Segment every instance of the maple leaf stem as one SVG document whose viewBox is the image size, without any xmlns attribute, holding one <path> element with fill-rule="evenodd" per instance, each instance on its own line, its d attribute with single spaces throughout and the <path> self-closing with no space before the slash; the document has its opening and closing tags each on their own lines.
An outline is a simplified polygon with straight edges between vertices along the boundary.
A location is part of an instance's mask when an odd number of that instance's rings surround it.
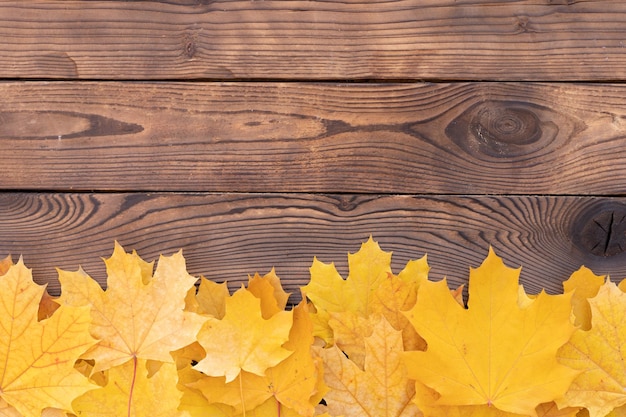
<svg viewBox="0 0 626 417">
<path fill-rule="evenodd" d="M 277 407 L 277 417 L 281 417 L 281 403 L 277 400 L 279 399 L 276 399 Z"/>
<path fill-rule="evenodd" d="M 246 410 L 244 398 L 243 389 L 243 381 L 242 383 L 243 376 L 242 372 L 240 372 L 239 377 L 239 384 L 241 401 L 243 413 L 243 417 L 246 417 Z"/>
<path fill-rule="evenodd" d="M 129 391 L 129 396 L 127 410 L 127 417 L 131 417 L 131 409 L 134 390 L 136 380 L 137 370 L 137 365 L 138 361 L 136 355 L 133 355 L 133 374 Z"/>
</svg>

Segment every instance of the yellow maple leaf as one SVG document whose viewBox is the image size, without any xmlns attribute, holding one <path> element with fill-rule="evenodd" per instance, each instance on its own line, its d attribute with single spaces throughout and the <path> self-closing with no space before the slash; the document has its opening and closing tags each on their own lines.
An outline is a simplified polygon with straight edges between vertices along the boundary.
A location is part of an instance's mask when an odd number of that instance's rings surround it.
<svg viewBox="0 0 626 417">
<path fill-rule="evenodd" d="M 445 280 L 436 283 L 426 282 L 420 286 L 417 302 L 407 316 L 418 332 L 429 343 L 426 352 L 407 352 L 405 357 L 410 377 L 436 391 L 439 395 L 436 405 L 488 405 L 506 412 L 534 416 L 539 403 L 549 402 L 562 395 L 578 372 L 556 362 L 556 352 L 569 338 L 575 329 L 570 320 L 571 308 L 570 295 L 550 296 L 542 292 L 523 309 L 518 302 L 518 282 L 520 270 L 506 267 L 500 258 L 490 249 L 488 257 L 479 268 L 470 270 L 468 309 L 462 308 L 451 294 Z"/>
<path fill-rule="evenodd" d="M 86 378 L 74 369 L 74 363 L 82 353 L 95 343 L 88 330 L 90 323 L 88 309 L 62 306 L 49 319 L 38 321 L 39 304 L 45 289 L 33 282 L 31 272 L 21 260 L 15 265 L 10 267 L 0 280 L 0 397 L 6 405 L 2 412 L 7 415 L 12 415 L 12 410 L 26 416 L 41 415 L 43 409 L 49 407 L 67 410 L 71 410 L 71 400 L 93 387 Z"/>
<path fill-rule="evenodd" d="M 156 372 L 150 372 L 148 362 L 142 359 L 136 359 L 127 362 L 122 365 L 109 369 L 108 382 L 106 386 L 88 392 L 72 402 L 79 417 L 142 417 L 146 416 L 155 417 L 185 417 L 190 415 L 185 411 L 177 411 L 183 393 L 176 389 L 177 373 L 175 365 L 170 363 L 158 363 Z M 132 390 L 141 395 L 133 395 Z"/>
<path fill-rule="evenodd" d="M 332 264 L 326 264 L 315 259 L 310 269 L 311 281 L 302 288 L 303 293 L 315 306 L 314 321 L 314 335 L 323 339 L 329 345 L 335 343 L 360 365 L 365 354 L 361 334 L 367 335 L 371 333 L 368 322 L 368 316 L 372 314 L 383 314 L 396 330 L 402 330 L 404 343 L 407 348 L 419 348 L 425 345 L 400 311 L 409 309 L 415 302 L 418 287 L 427 277 L 429 269 L 426 256 L 418 260 L 409 261 L 402 271 L 396 276 L 391 271 L 391 252 L 383 252 L 377 242 L 370 237 L 361 247 L 357 253 L 348 255 L 349 275 L 345 281 Z"/>
<path fill-rule="evenodd" d="M 258 273 L 249 278 L 247 289 L 256 296 L 262 300 L 262 311 L 267 310 L 266 316 L 270 316 L 274 313 L 285 309 L 290 295 L 283 290 L 279 277 L 276 274 L 273 267 L 272 270 L 267 274 L 261 277 Z M 267 307 L 263 306 L 267 303 Z"/>
<path fill-rule="evenodd" d="M 345 356 L 337 346 L 318 350 L 319 355 L 323 358 L 325 371 L 324 378 L 330 390 L 324 397 L 327 403 L 328 412 L 335 415 L 341 414 L 347 417 L 373 416 L 378 417 L 398 417 L 421 416 L 419 410 L 412 402 L 414 391 L 413 385 L 408 379 L 406 370 L 401 358 L 403 348 L 401 333 L 393 328 L 384 318 L 380 317 L 373 326 L 372 335 L 364 338 L 366 351 L 363 371 L 353 362 Z"/>
<path fill-rule="evenodd" d="M 194 287 L 190 290 L 186 298 L 186 306 L 185 310 L 195 312 L 199 314 L 203 314 L 210 315 L 218 319 L 222 319 L 225 313 L 225 301 L 230 295 L 226 282 L 218 284 L 201 276 L 197 292 Z"/>
<path fill-rule="evenodd" d="M 416 383 L 416 402 L 420 404 L 420 408 L 426 417 L 528 417 L 525 415 L 503 411 L 495 407 L 483 404 L 481 405 L 469 405 L 457 406 L 437 405 L 436 403 L 440 396 L 437 392 L 421 384 Z M 581 408 L 566 407 L 560 410 L 554 402 L 539 404 L 535 409 L 537 417 L 575 417 Z"/>
<path fill-rule="evenodd" d="M 391 253 L 382 251 L 377 243 L 370 237 L 368 241 L 363 244 L 357 253 L 348 255 L 349 274 L 346 280 L 342 278 L 333 264 L 326 264 L 315 258 L 310 269 L 311 279 L 309 283 L 301 289 L 313 303 L 318 313 L 351 311 L 362 316 L 367 316 L 370 312 L 371 305 L 373 300 L 373 291 L 391 272 Z"/>
<path fill-rule="evenodd" d="M 591 327 L 591 310 L 589 304 L 588 299 L 596 296 L 606 277 L 595 275 L 589 268 L 583 267 L 573 273 L 568 280 L 563 282 L 563 288 L 565 293 L 573 291 L 572 302 L 573 311 L 575 318 L 575 325 L 579 326 L 584 330 L 589 330 Z"/>
<path fill-rule="evenodd" d="M 243 287 L 226 300 L 224 319 L 209 318 L 198 334 L 197 339 L 206 352 L 206 357 L 197 363 L 195 369 L 214 377 L 224 376 L 227 382 L 233 381 L 239 374 L 242 369 L 263 377 L 268 367 L 274 366 L 293 353 L 282 346 L 288 339 L 293 320 L 293 312 L 281 311 L 266 320 L 262 318 L 260 300 Z"/>
<path fill-rule="evenodd" d="M 201 391 L 210 403 L 222 403 L 233 407 L 235 413 L 242 413 L 244 405 L 247 411 L 252 411 L 273 397 L 279 406 L 283 406 L 305 416 L 309 416 L 313 414 L 315 404 L 319 402 L 319 398 L 311 399 L 319 391 L 324 394 L 324 386 L 319 384 L 318 377 L 318 369 L 321 365 L 311 356 L 310 348 L 313 343 L 312 326 L 306 303 L 302 302 L 293 309 L 293 325 L 289 334 L 289 339 L 282 347 L 294 352 L 276 365 L 267 369 L 264 377 L 243 371 L 232 382 L 226 383 L 224 377 L 208 377 L 199 379 L 194 383 L 187 385 Z"/>
<path fill-rule="evenodd" d="M 235 415 L 235 408 L 226 404 L 220 403 L 210 403 L 208 399 L 203 395 L 201 391 L 192 387 L 200 380 L 207 378 L 204 374 L 193 369 L 190 363 L 185 367 L 178 370 L 178 388 L 182 393 L 179 410 L 188 412 L 191 417 L 231 417 Z"/>
<path fill-rule="evenodd" d="M 9 269 L 13 264 L 12 258 L 10 254 L 7 257 L 1 260 L 0 261 L 0 276 L 4 275 Z"/>
<path fill-rule="evenodd" d="M 626 328 L 623 323 L 626 315 L 626 294 L 617 288 L 615 284 L 607 280 L 595 297 L 588 299 L 592 314 L 592 325 L 589 331 L 578 330 L 573 334 L 569 342 L 559 350 L 559 359 L 563 364 L 582 371 L 578 377 L 574 380 L 564 397 L 556 402 L 561 406 L 579 406 L 587 408 L 591 417 L 603 417 L 615 408 L 626 404 L 626 354 L 625 350 L 626 342 Z"/>
<path fill-rule="evenodd" d="M 74 272 L 58 271 L 63 293 L 58 302 L 70 305 L 86 305 L 91 307 L 92 324 L 89 331 L 100 341 L 82 357 L 95 360 L 94 373 L 139 358 L 168 362 L 173 362 L 170 352 L 193 343 L 200 328 L 207 319 L 195 313 L 183 311 L 188 290 L 193 287 L 196 279 L 187 273 L 182 252 L 169 256 L 161 256 L 153 277 L 151 264 L 145 262 L 135 252 L 128 254 L 116 243 L 113 255 L 105 260 L 107 271 L 107 290 L 103 291 L 97 283 L 81 270 Z"/>
<path fill-rule="evenodd" d="M 426 347 L 426 343 L 419 335 L 403 313 L 412 308 L 415 304 L 417 297 L 417 291 L 422 282 L 427 280 L 428 267 L 425 257 L 420 260 L 408 262 L 407 266 L 398 276 L 390 275 L 374 291 L 375 298 L 372 309 L 376 313 L 382 314 L 392 326 L 394 329 L 402 331 L 403 346 L 405 350 L 424 350 Z"/>
</svg>

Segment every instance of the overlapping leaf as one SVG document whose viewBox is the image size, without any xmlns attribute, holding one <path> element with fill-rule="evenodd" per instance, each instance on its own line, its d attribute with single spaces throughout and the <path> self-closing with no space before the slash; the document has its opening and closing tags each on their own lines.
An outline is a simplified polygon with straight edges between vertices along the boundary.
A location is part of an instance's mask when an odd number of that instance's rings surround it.
<svg viewBox="0 0 626 417">
<path fill-rule="evenodd" d="M 391 271 L 391 253 L 382 251 L 379 245 L 371 238 L 361 246 L 357 253 L 348 255 L 349 275 L 345 281 L 331 264 L 326 264 L 315 259 L 311 268 L 311 281 L 301 289 L 314 306 L 316 313 L 312 315 L 314 322 L 314 334 L 324 340 L 330 345 L 335 344 L 347 354 L 358 366 L 363 367 L 365 355 L 365 345 L 362 336 L 369 336 L 372 331 L 371 315 L 382 314 L 395 329 L 403 331 L 403 346 L 408 349 L 422 349 L 425 345 L 422 339 L 401 312 L 410 309 L 416 301 L 417 290 L 421 282 L 426 281 L 429 269 L 425 255 L 421 260 L 408 262 L 404 269 L 396 276 Z"/>
<path fill-rule="evenodd" d="M 325 397 L 330 414 L 351 417 L 369 416 L 384 417 L 409 417 L 422 416 L 413 401 L 414 384 L 410 382 L 401 356 L 403 345 L 401 333 L 393 328 L 384 318 L 379 317 L 373 325 L 372 335 L 364 338 L 365 354 L 363 371 L 336 346 L 317 350 L 325 363 L 325 381 L 330 390 Z"/>
<path fill-rule="evenodd" d="M 561 406 L 579 406 L 587 408 L 591 417 L 603 417 L 615 408 L 626 404 L 626 327 L 623 322 L 626 315 L 626 293 L 622 292 L 614 283 L 607 281 L 599 290 L 596 296 L 589 299 L 591 314 L 591 328 L 587 331 L 577 330 L 567 344 L 560 349 L 559 356 L 561 363 L 581 371 L 580 375 L 575 379 L 562 399 L 558 401 Z"/>
<path fill-rule="evenodd" d="M 577 372 L 557 362 L 556 351 L 566 343 L 575 329 L 570 320 L 571 304 L 569 295 L 550 296 L 542 292 L 522 308 L 519 304 L 518 289 L 519 270 L 509 268 L 491 251 L 481 267 L 470 271 L 468 309 L 463 309 L 451 295 L 445 280 L 435 283 L 429 282 L 421 284 L 417 303 L 407 316 L 418 332 L 429 343 L 426 351 L 405 353 L 410 376 L 439 394 L 435 405 L 452 406 L 488 405 L 506 412 L 534 416 L 536 407 L 542 403 L 552 401 L 566 391 Z"/>
<path fill-rule="evenodd" d="M 136 417 L 148 416 L 153 417 L 189 417 L 189 413 L 177 410 L 183 393 L 176 388 L 177 380 L 177 373 L 175 365 L 170 363 L 157 364 L 158 370 L 150 375 L 147 362 L 142 359 L 135 359 L 108 370 L 108 383 L 103 387 L 87 392 L 73 402 L 75 409 L 80 417 L 119 417 L 123 416 Z"/>
<path fill-rule="evenodd" d="M 0 412 L 9 416 L 14 415 L 35 416 L 41 415 L 43 409 L 50 407 L 71 411 L 71 400 L 93 387 L 86 378 L 74 369 L 74 363 L 82 353 L 95 343 L 88 330 L 90 322 L 88 308 L 82 307 L 61 306 L 49 319 L 38 321 L 39 304 L 45 289 L 32 281 L 31 273 L 20 260 L 16 265 L 10 267 L 0 279 L 0 397 L 2 401 Z"/>
<path fill-rule="evenodd" d="M 116 243 L 113 255 L 105 261 L 107 269 L 107 290 L 103 291 L 97 283 L 80 270 L 76 272 L 59 271 L 59 277 L 62 287 L 62 294 L 59 300 L 63 305 L 90 306 L 92 318 L 91 332 L 100 342 L 82 356 L 96 360 L 94 372 L 110 368 L 138 358 L 172 363 L 170 352 L 195 342 L 197 333 L 207 319 L 195 313 L 184 311 L 186 293 L 194 286 L 196 279 L 187 273 L 184 259 L 181 252 L 169 257 L 162 256 L 152 277 L 152 264 L 144 262 L 136 253 L 128 254 Z"/>
<path fill-rule="evenodd" d="M 265 375 L 265 371 L 288 357 L 292 352 L 282 347 L 288 339 L 293 319 L 291 312 L 283 311 L 277 313 L 267 320 L 262 317 L 260 300 L 243 287 L 226 300 L 224 317 L 220 320 L 210 317 L 197 336 L 199 342 L 208 355 L 196 365 L 196 369 L 208 375 L 217 377 L 224 376 L 227 382 L 233 381 L 242 370 L 261 376 Z"/>
</svg>

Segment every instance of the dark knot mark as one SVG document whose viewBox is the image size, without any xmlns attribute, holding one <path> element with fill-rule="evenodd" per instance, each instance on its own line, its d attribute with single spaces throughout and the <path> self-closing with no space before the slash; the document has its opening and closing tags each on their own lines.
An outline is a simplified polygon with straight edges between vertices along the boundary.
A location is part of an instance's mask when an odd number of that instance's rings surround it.
<svg viewBox="0 0 626 417">
<path fill-rule="evenodd" d="M 553 110 L 533 103 L 517 101 L 500 101 L 491 100 L 474 104 L 447 125 L 445 132 L 450 139 L 470 155 L 480 158 L 485 156 L 510 158 L 526 156 L 541 151 L 545 151 L 561 134 L 567 140 L 584 128 L 584 124 L 572 118 L 568 118 Z"/>
<path fill-rule="evenodd" d="M 542 134 L 541 124 L 536 114 L 527 108 L 515 107 L 507 107 L 492 104 L 492 105 L 483 106 L 472 119 L 469 126 L 470 130 L 474 136 L 487 143 L 491 142 L 495 144 L 506 145 L 524 145 L 531 144 L 537 141 L 541 138 Z"/>
<path fill-rule="evenodd" d="M 141 125 L 125 122 L 94 114 L 84 114 L 75 112 L 57 111 L 10 111 L 8 112 L 0 112 L 0 137 L 22 139 L 69 139 L 82 137 L 115 136 L 134 134 L 145 130 Z"/>
<path fill-rule="evenodd" d="M 183 52 L 184 56 L 188 59 L 192 59 L 196 54 L 197 50 L 196 39 L 196 35 L 187 33 L 183 37 Z"/>
<path fill-rule="evenodd" d="M 586 251 L 596 256 L 609 257 L 615 256 L 626 252 L 626 205 L 613 201 L 608 201 L 591 207 L 581 214 L 574 223 L 575 229 L 573 233 L 577 245 Z"/>
</svg>

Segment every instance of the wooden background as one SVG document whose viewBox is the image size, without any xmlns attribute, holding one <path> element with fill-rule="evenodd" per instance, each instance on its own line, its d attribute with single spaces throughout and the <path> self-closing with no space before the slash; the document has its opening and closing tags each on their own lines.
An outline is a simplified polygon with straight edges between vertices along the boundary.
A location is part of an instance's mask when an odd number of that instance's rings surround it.
<svg viewBox="0 0 626 417">
<path fill-rule="evenodd" d="M 0 1 L 0 256 L 22 254 L 38 282 L 48 282 L 51 293 L 59 293 L 54 266 L 74 270 L 80 265 L 103 284 L 106 278 L 101 258 L 111 255 L 114 239 L 148 260 L 183 249 L 191 273 L 238 285 L 254 272 L 267 273 L 273 265 L 291 293 L 307 282 L 313 255 L 347 273 L 347 251 L 355 252 L 370 234 L 392 253 L 394 271 L 427 252 L 433 280 L 447 276 L 455 285 L 466 282 L 469 266 L 479 265 L 491 244 L 510 266 L 523 265 L 522 282 L 530 290 L 560 291 L 562 281 L 583 264 L 616 280 L 626 277 L 626 41 L 626 3 L 622 1 L 528 0 L 254 1 L 224 0 L 118 1 L 29 1 Z"/>
</svg>

